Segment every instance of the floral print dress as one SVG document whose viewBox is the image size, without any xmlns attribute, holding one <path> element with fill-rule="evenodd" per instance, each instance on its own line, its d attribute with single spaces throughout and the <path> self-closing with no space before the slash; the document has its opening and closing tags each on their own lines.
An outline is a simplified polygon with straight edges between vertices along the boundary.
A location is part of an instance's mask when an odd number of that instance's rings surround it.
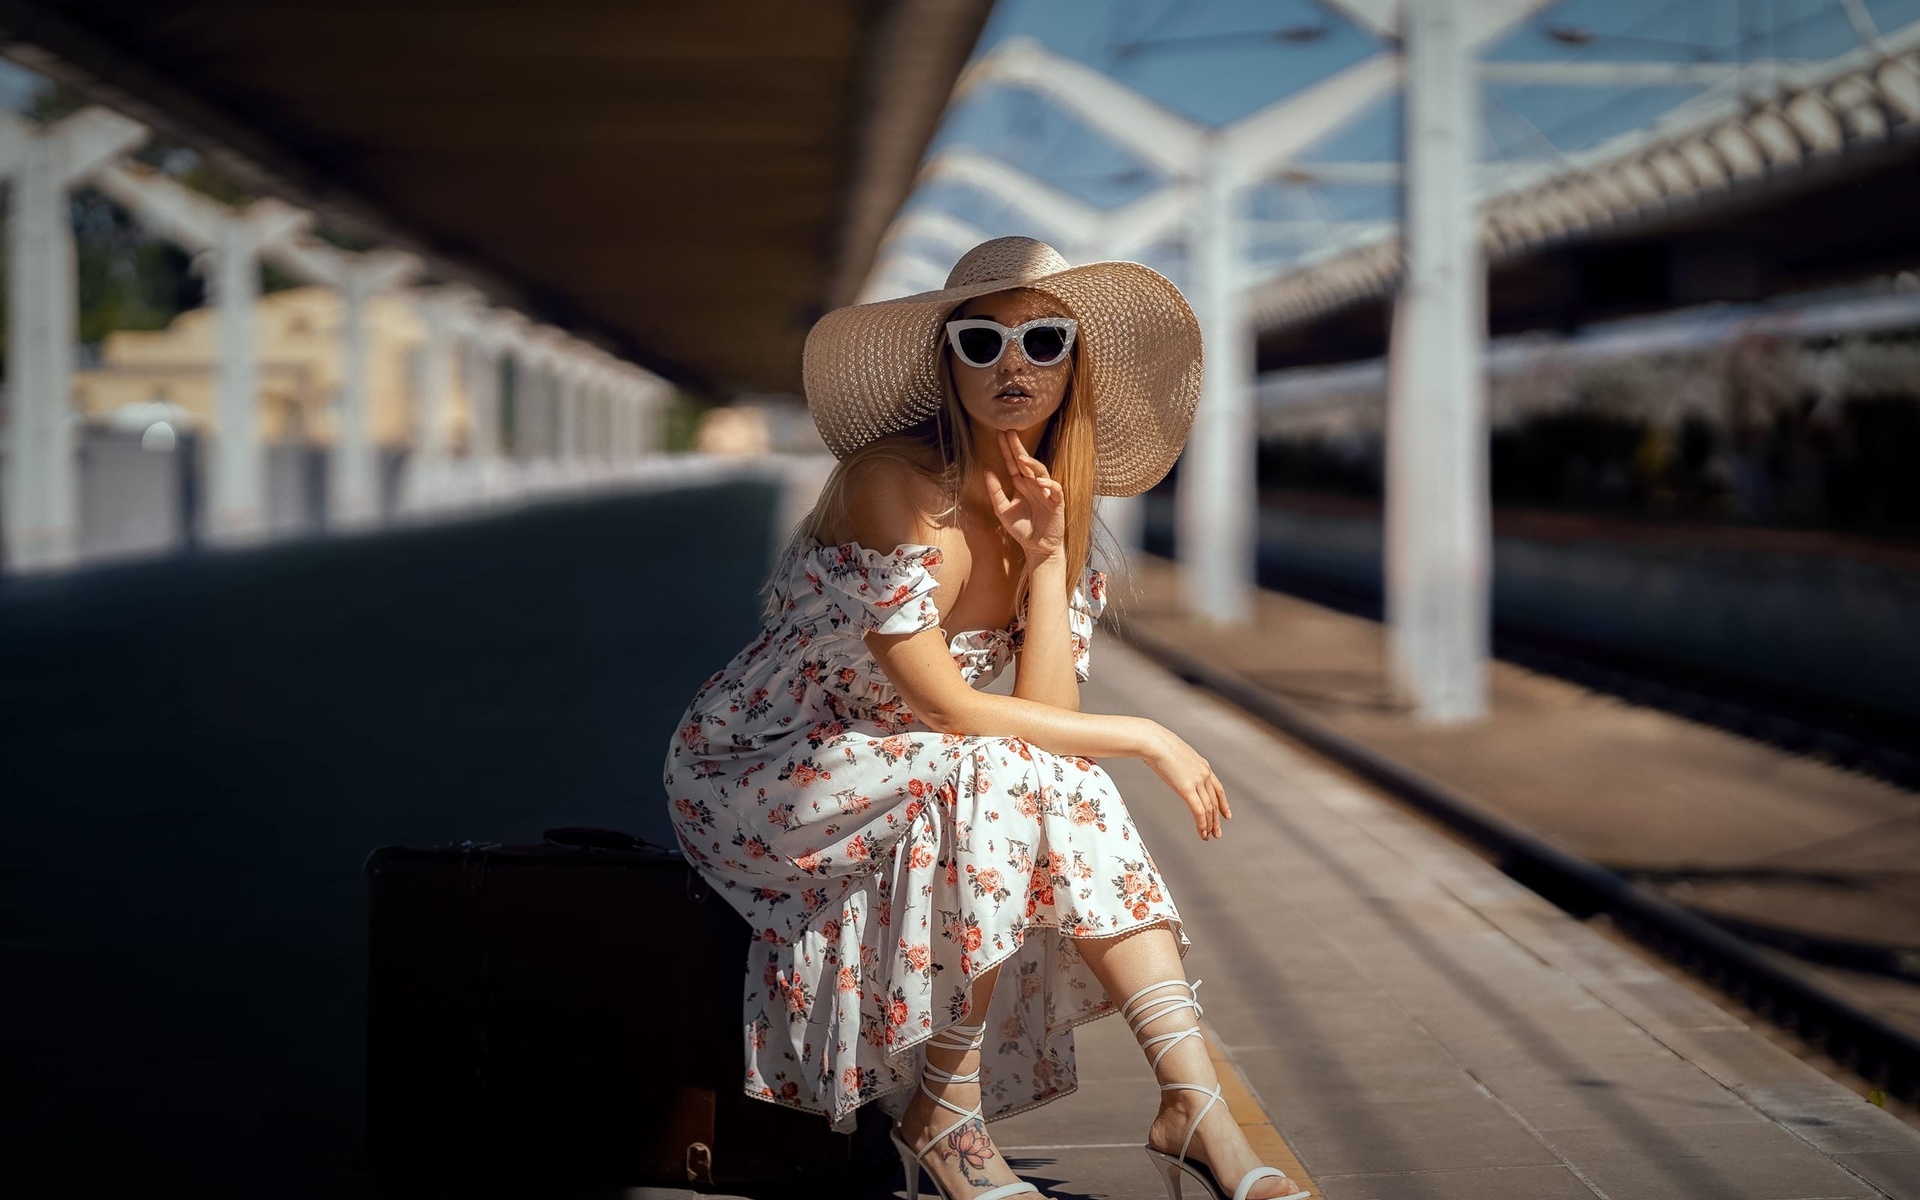
<svg viewBox="0 0 1920 1200">
<path fill-rule="evenodd" d="M 676 837 L 684 855 L 754 929 L 744 988 L 745 1091 L 752 1096 L 824 1115 L 850 1132 L 856 1107 L 877 1099 L 897 1119 L 913 1095 L 930 1035 L 955 1023 L 981 1020 L 967 1011 L 973 979 L 999 963 L 981 1055 L 982 1109 L 987 1121 L 1009 1116 L 1076 1090 L 1073 1026 L 1116 1011 L 1074 945 L 1167 920 L 1183 957 L 1190 948 L 1177 909 L 1110 776 L 1088 758 L 1050 753 L 1019 738 L 941 734 L 917 721 L 862 641 L 867 630 L 900 635 L 940 625 L 933 599 L 940 549 L 908 542 L 887 552 L 802 538 L 775 574 L 776 618 L 695 693 L 670 742 L 663 771 Z M 1007 629 L 961 631 L 948 640 L 952 657 L 971 687 L 991 683 L 1023 644 L 1025 604 Z M 1105 606 L 1105 575 L 1089 567 L 1068 601 L 1076 677 L 1086 682 L 1093 620 Z"/>
</svg>

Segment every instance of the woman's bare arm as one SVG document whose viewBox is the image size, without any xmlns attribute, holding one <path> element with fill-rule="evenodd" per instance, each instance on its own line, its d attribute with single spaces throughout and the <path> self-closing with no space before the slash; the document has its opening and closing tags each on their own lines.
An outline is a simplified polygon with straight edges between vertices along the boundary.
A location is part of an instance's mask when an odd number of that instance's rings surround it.
<svg viewBox="0 0 1920 1200">
<path fill-rule="evenodd" d="M 1045 464 L 1029 453 L 1016 432 L 1002 429 L 997 440 L 1003 476 L 989 468 L 983 471 L 989 499 L 1003 528 L 1014 535 L 1023 550 L 1026 596 L 1021 649 L 1016 657 L 1015 696 L 1078 712 L 1081 705 L 1067 609 L 1066 505 L 1063 487 L 1052 478 Z"/>
<path fill-rule="evenodd" d="M 911 634 L 885 635 L 869 632 L 865 639 L 873 656 L 915 716 L 930 728 L 943 733 L 1020 737 L 1054 753 L 1091 757 L 1112 756 L 1147 759 L 1160 751 L 1166 730 L 1156 722 L 1135 716 L 1086 713 L 1031 699 L 980 692 L 967 684 L 949 654 L 938 630 L 930 629 Z"/>
<path fill-rule="evenodd" d="M 1080 711 L 1080 696 L 1067 613 L 1066 570 L 1063 557 L 1055 554 L 1031 566 L 1027 599 L 1027 618 L 1018 657 L 1013 695 L 1067 710 Z"/>
<path fill-rule="evenodd" d="M 1224 788 L 1207 761 L 1185 741 L 1154 720 L 1129 715 L 1084 713 L 1018 697 L 979 692 L 965 683 L 937 629 L 897 635 L 865 634 L 866 643 L 891 683 L 920 721 L 939 732 L 990 737 L 1019 737 L 1040 748 L 1060 755 L 1139 758 L 1160 776 L 1193 813 L 1197 833 L 1203 840 L 1222 836 L 1222 821 L 1232 818 Z"/>
</svg>

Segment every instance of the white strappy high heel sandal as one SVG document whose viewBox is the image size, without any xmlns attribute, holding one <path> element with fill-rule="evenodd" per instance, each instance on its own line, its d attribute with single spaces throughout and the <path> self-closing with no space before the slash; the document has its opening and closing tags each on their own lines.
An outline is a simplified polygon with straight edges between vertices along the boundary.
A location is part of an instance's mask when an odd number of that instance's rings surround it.
<svg viewBox="0 0 1920 1200">
<path fill-rule="evenodd" d="M 944 1071 L 929 1064 L 924 1066 L 919 1088 L 938 1105 L 960 1114 L 959 1119 L 928 1139 L 920 1151 L 914 1152 L 896 1122 L 890 1136 L 901 1157 L 908 1200 L 918 1200 L 920 1175 L 924 1156 L 951 1133 L 982 1115 L 981 1105 L 966 1110 L 934 1094 L 926 1087 L 926 1075 L 947 1083 L 965 1083 L 979 1080 L 979 1069 L 963 1075 Z M 983 1040 L 985 1027 L 983 1023 L 971 1026 L 956 1024 L 931 1036 L 927 1045 L 943 1049 L 965 1051 L 979 1049 Z M 1020 1181 L 969 1194 L 961 1200 L 997 1200 L 1018 1195 L 1045 1195 L 1034 1184 Z M 929 1173 L 942 1200 L 950 1199 L 937 1179 Z"/>
<path fill-rule="evenodd" d="M 1178 1089 L 1198 1090 L 1211 1098 L 1191 1122 L 1178 1155 L 1169 1155 L 1148 1145 L 1143 1148 L 1163 1179 L 1169 1200 L 1182 1200 L 1183 1174 L 1200 1185 L 1211 1200 L 1245 1200 L 1256 1181 L 1270 1177 L 1291 1181 L 1281 1169 L 1265 1166 L 1254 1167 L 1243 1175 L 1229 1196 L 1205 1162 L 1186 1160 L 1185 1155 L 1201 1120 L 1222 1097 L 1221 1088 L 1178 1082 L 1160 1085 L 1162 1092 Z M 1204 1011 L 1197 1001 L 1198 980 L 1170 979 L 1138 990 L 1120 1007 L 1136 1037 L 1149 1022 L 1187 1006 L 1194 1010 L 1194 1026 L 1142 1039 L 1143 1049 L 1166 1043 L 1152 1058 L 1152 1068 L 1184 1037 L 1205 1037 L 1198 1020 Z M 1188 996 L 1168 995 L 1144 1002 L 1135 1010 L 1135 1002 L 1149 991 L 1172 985 L 1187 987 Z M 1296 1190 L 1274 1200 L 1301 1200 L 1313 1194 L 1307 1190 Z"/>
</svg>

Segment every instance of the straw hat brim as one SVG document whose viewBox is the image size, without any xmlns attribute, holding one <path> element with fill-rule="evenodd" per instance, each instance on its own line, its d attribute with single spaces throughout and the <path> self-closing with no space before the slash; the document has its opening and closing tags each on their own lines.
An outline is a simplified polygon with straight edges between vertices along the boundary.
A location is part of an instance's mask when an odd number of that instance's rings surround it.
<svg viewBox="0 0 1920 1200">
<path fill-rule="evenodd" d="M 1094 492 L 1119 498 L 1144 492 L 1165 477 L 1185 445 L 1201 392 L 1203 356 L 1200 326 L 1179 288 L 1161 274 L 1139 263 L 1104 260 L 1029 278 L 994 279 L 834 310 L 821 318 L 808 334 L 803 355 L 803 377 L 809 410 L 828 448 L 840 459 L 872 440 L 906 429 L 937 412 L 942 401 L 938 371 L 945 324 L 955 307 L 975 297 L 1023 287 L 1053 297 L 1078 321 L 1079 370 L 1095 397 L 1096 465 Z"/>
</svg>

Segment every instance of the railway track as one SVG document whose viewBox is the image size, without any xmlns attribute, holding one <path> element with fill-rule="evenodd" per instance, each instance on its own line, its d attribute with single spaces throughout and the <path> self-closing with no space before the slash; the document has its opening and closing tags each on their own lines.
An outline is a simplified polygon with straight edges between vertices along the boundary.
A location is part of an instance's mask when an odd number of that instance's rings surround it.
<svg viewBox="0 0 1920 1200">
<path fill-rule="evenodd" d="M 1493 651 L 1499 657 L 1528 668 L 1762 742 L 1877 778 L 1909 790 L 1920 790 L 1920 757 L 1907 748 L 1920 743 L 1920 730 L 1904 729 L 1892 719 L 1866 715 L 1836 714 L 1799 697 L 1757 691 L 1750 685 L 1736 685 L 1658 662 L 1621 656 L 1528 630 L 1496 628 Z"/>
<path fill-rule="evenodd" d="M 1495 657 L 1602 692 L 1870 776 L 1909 790 L 1920 790 L 1920 723 L 1876 712 L 1837 710 L 1832 704 L 1757 685 L 1751 680 L 1722 678 L 1648 655 L 1635 655 L 1495 619 L 1491 645 Z M 1379 590 L 1365 589 L 1290 569 L 1263 551 L 1257 572 L 1258 584 L 1340 611 L 1378 621 L 1384 618 Z M 1147 524 L 1146 551 L 1166 557 L 1172 553 L 1171 520 L 1156 514 Z"/>
<path fill-rule="evenodd" d="M 1429 816 L 1469 841 L 1506 873 L 1582 920 L 1604 913 L 1623 933 L 1803 1040 L 1891 1096 L 1920 1104 L 1920 1038 L 1872 1007 L 1819 981 L 1798 959 L 1764 945 L 1765 931 L 1728 928 L 1668 898 L 1653 882 L 1624 875 L 1577 856 L 1437 780 L 1373 750 L 1235 671 L 1218 666 L 1135 624 L 1125 629 L 1109 623 L 1112 632 L 1183 678 L 1240 706 Z"/>
</svg>

